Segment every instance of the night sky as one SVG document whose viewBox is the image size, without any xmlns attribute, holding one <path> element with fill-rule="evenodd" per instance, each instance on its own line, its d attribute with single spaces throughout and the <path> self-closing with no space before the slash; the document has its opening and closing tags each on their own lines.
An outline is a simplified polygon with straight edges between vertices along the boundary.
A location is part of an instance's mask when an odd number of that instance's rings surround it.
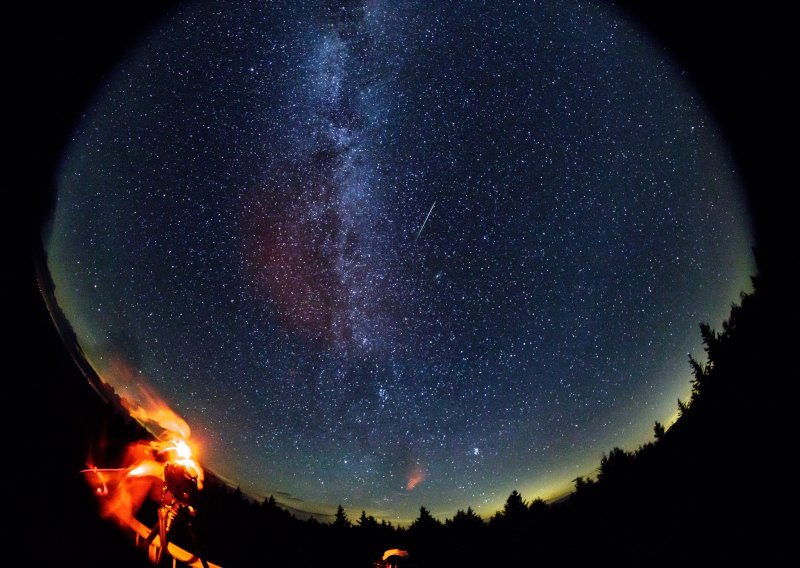
<svg viewBox="0 0 800 568">
<path fill-rule="evenodd" d="M 133 381 L 152 385 L 191 424 L 205 464 L 257 496 L 270 495 L 298 509 L 327 512 L 341 502 L 348 511 L 403 521 L 412 519 L 422 504 L 441 517 L 471 505 L 484 515 L 495 511 L 515 487 L 527 497 L 554 495 L 598 465 L 601 454 L 616 445 L 632 448 L 651 437 L 653 420 L 668 421 L 689 390 L 687 352 L 702 355 L 698 322 L 719 323 L 752 274 L 750 225 L 734 165 L 702 102 L 665 51 L 622 15 L 604 5 L 572 2 L 370 2 L 197 3 L 186 5 L 155 27 L 105 81 L 77 128 L 57 174 L 58 200 L 47 247 L 58 299 L 96 370 L 125 394 Z"/>
</svg>

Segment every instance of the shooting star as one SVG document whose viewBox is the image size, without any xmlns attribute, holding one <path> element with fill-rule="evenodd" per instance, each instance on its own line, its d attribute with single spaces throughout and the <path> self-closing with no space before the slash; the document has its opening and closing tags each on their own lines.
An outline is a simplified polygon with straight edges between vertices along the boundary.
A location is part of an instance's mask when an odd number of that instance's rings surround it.
<svg viewBox="0 0 800 568">
<path fill-rule="evenodd" d="M 415 241 L 416 242 L 419 238 L 432 212 L 436 204 L 436 201 L 434 201 L 427 215 L 424 220 L 422 225 L 419 230 L 416 236 Z"/>
</svg>

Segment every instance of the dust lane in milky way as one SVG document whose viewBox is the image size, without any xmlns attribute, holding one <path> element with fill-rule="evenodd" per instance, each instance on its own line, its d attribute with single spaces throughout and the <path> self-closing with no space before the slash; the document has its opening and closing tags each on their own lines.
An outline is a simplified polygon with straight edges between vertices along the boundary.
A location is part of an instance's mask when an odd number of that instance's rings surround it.
<svg viewBox="0 0 800 568">
<path fill-rule="evenodd" d="M 160 23 L 124 60 L 91 104 L 64 155 L 48 254 L 58 297 L 90 360 L 106 380 L 124 390 L 123 376 L 152 383 L 195 428 L 209 466 L 251 491 L 306 510 L 329 511 L 338 504 L 389 519 L 410 520 L 423 504 L 442 517 L 469 505 L 488 515 L 515 489 L 545 497 L 591 469 L 612 445 L 634 445 L 648 438 L 654 420 L 666 420 L 688 389 L 687 351 L 700 355 L 699 321 L 718 323 L 750 274 L 750 228 L 733 165 L 700 101 L 662 50 L 620 14 L 604 5 L 584 2 L 375 2 L 194 3 L 183 7 Z"/>
</svg>

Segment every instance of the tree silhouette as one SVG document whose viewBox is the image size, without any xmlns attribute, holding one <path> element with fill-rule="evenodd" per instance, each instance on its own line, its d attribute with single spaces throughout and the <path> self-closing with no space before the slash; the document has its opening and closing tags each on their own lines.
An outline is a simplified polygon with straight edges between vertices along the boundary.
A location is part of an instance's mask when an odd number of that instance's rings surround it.
<svg viewBox="0 0 800 568">
<path fill-rule="evenodd" d="M 600 467 L 598 474 L 598 481 L 609 479 L 617 479 L 624 476 L 628 473 L 630 464 L 633 461 L 634 455 L 618 447 L 614 447 L 607 455 L 603 455 L 601 460 Z"/>
<path fill-rule="evenodd" d="M 654 428 L 654 436 L 657 441 L 659 441 L 664 437 L 665 433 L 665 429 L 663 425 L 658 421 L 655 421 Z"/>
<path fill-rule="evenodd" d="M 685 402 L 678 398 L 677 403 L 678 409 L 678 413 L 679 417 L 682 417 L 688 414 L 688 411 L 690 406 L 690 402 Z"/>
<path fill-rule="evenodd" d="M 516 490 L 512 490 L 512 491 L 504 505 L 503 512 L 505 516 L 511 518 L 511 517 L 524 515 L 524 513 L 527 509 L 527 505 L 520 493 Z"/>
<path fill-rule="evenodd" d="M 503 518 L 512 526 L 521 526 L 526 519 L 528 510 L 528 505 L 517 490 L 513 490 L 507 499 L 503 509 Z"/>
<path fill-rule="evenodd" d="M 529 506 L 529 510 L 533 513 L 537 515 L 544 514 L 549 510 L 549 505 L 541 497 L 537 497 L 531 502 Z"/>
<path fill-rule="evenodd" d="M 484 528 L 485 524 L 481 517 L 475 513 L 471 507 L 468 507 L 466 511 L 462 510 L 458 510 L 452 519 L 446 519 L 445 526 L 457 532 L 472 532 Z"/>
<path fill-rule="evenodd" d="M 337 529 L 342 530 L 349 528 L 351 524 L 341 503 L 337 508 L 334 521 L 333 520 L 332 526 Z"/>
<path fill-rule="evenodd" d="M 361 515 L 357 521 L 357 526 L 361 529 L 370 530 L 378 527 L 378 523 L 374 516 L 370 515 L 368 516 L 363 509 Z"/>
<path fill-rule="evenodd" d="M 594 485 L 594 480 L 590 478 L 582 476 L 578 476 L 572 481 L 574 481 L 576 493 L 580 494 L 580 493 L 584 492 Z"/>
<path fill-rule="evenodd" d="M 689 355 L 689 362 L 692 372 L 693 377 L 691 381 L 693 398 L 694 397 L 702 395 L 707 385 L 711 363 L 710 362 L 704 365 L 697 361 L 693 356 Z"/>
<path fill-rule="evenodd" d="M 429 533 L 434 531 L 441 527 L 442 523 L 433 517 L 428 509 L 423 506 L 420 509 L 419 517 L 413 521 L 409 529 L 418 533 Z"/>
</svg>

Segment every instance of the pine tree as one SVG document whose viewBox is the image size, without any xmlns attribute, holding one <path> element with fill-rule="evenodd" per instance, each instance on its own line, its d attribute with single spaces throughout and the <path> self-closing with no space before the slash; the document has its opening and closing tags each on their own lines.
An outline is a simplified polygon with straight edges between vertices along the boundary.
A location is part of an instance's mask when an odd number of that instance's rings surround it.
<svg viewBox="0 0 800 568">
<path fill-rule="evenodd" d="M 655 421 L 654 428 L 654 436 L 656 440 L 662 440 L 665 434 L 665 429 L 663 425 L 658 421 Z"/>
<path fill-rule="evenodd" d="M 342 505 L 340 504 L 337 509 L 334 522 L 333 522 L 332 526 L 337 529 L 345 529 L 350 528 L 351 524 Z"/>
</svg>

